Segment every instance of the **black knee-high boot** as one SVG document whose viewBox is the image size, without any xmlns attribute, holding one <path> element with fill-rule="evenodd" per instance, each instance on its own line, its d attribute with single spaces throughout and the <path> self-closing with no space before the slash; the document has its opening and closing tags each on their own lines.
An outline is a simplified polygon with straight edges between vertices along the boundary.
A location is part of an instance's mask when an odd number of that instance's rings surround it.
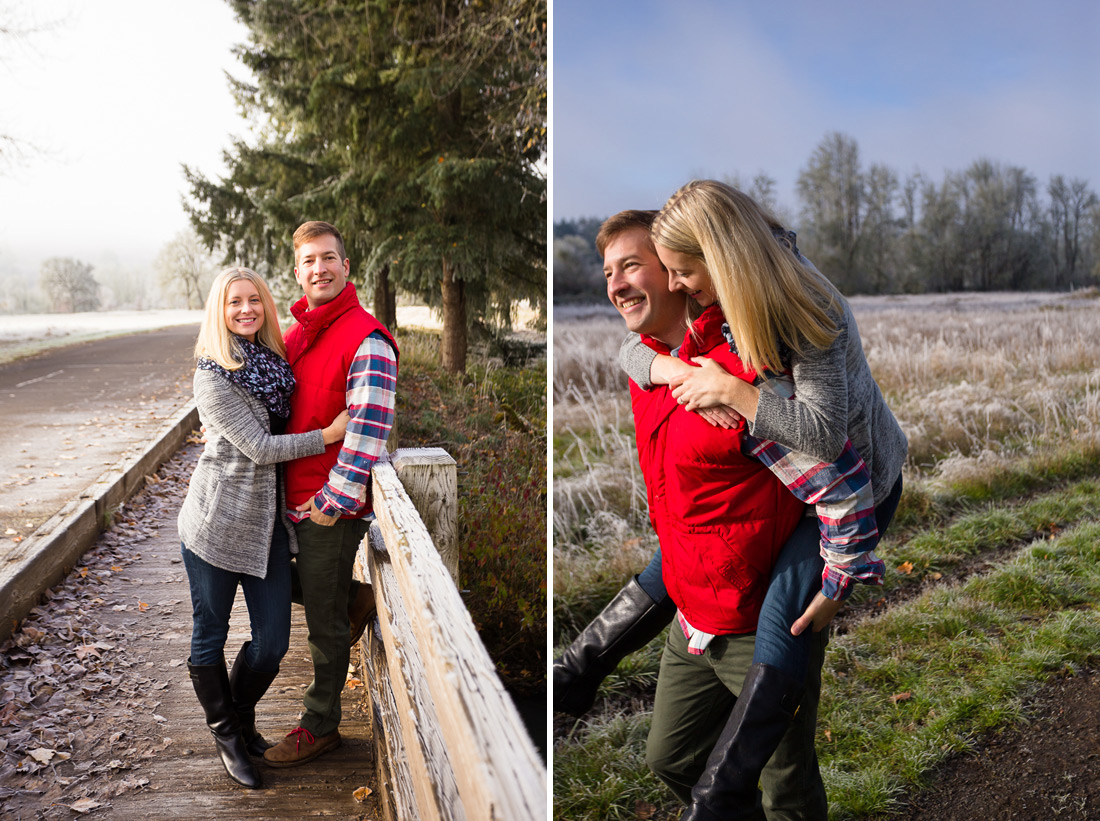
<svg viewBox="0 0 1100 821">
<path fill-rule="evenodd" d="M 229 682 L 234 708 L 240 723 L 242 736 L 249 754 L 253 756 L 262 756 L 265 751 L 273 745 L 265 740 L 255 728 L 255 708 L 279 672 L 269 673 L 255 670 L 249 666 L 245 660 L 246 651 L 252 642 L 246 642 L 240 649 L 229 675 Z"/>
<path fill-rule="evenodd" d="M 196 694 L 205 714 L 207 724 L 214 738 L 219 757 L 229 777 L 246 787 L 256 789 L 262 785 L 259 773 L 250 758 L 241 733 L 240 723 L 233 705 L 228 675 L 224 661 L 214 665 L 193 665 L 188 659 L 188 669 Z"/>
<path fill-rule="evenodd" d="M 661 602 L 654 602 L 635 578 L 631 579 L 601 612 L 564 651 L 562 657 L 555 661 L 553 669 L 553 709 L 580 717 L 592 707 L 600 683 L 625 656 L 645 646 L 667 626 L 676 608 L 668 597 Z"/>
<path fill-rule="evenodd" d="M 750 666 L 744 686 L 724 729 L 710 755 L 703 775 L 692 790 L 692 802 L 680 821 L 738 821 L 760 816 L 757 801 L 760 774 L 778 746 L 796 713 L 804 690 L 805 683 L 770 665 L 759 663 Z"/>
</svg>

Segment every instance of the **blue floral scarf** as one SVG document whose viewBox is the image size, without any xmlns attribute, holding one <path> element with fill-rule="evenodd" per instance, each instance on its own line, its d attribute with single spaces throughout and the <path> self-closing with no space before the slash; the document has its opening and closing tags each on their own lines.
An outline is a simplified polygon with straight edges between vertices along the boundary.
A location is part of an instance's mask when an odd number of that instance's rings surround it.
<svg viewBox="0 0 1100 821">
<path fill-rule="evenodd" d="M 242 367 L 231 371 L 226 369 L 213 360 L 206 357 L 199 358 L 197 368 L 218 373 L 262 402 L 274 414 L 284 419 L 289 418 L 290 412 L 289 398 L 296 385 L 290 365 L 276 353 L 263 345 L 235 336 L 236 354 L 244 361 Z"/>
</svg>

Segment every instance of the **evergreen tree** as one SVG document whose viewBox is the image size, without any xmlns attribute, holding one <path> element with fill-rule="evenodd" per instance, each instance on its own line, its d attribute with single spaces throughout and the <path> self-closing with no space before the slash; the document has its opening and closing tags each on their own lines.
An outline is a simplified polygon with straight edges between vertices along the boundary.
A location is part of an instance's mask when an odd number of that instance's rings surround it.
<svg viewBox="0 0 1100 821">
<path fill-rule="evenodd" d="M 539 166 L 545 153 L 545 3 L 534 0 L 352 3 L 348 0 L 233 0 L 232 4 L 251 33 L 251 43 L 237 52 L 258 80 L 254 86 L 237 82 L 235 92 L 244 109 L 266 120 L 265 138 L 255 149 L 238 142 L 225 156 L 231 173 L 217 183 L 187 172 L 198 206 L 191 209 L 196 228 L 208 242 L 225 238 L 235 253 L 260 253 L 268 265 L 288 270 L 290 232 L 304 219 L 327 219 L 343 232 L 355 279 L 375 282 L 375 308 L 383 320 L 394 299 L 390 281 L 444 310 L 443 364 L 448 370 L 464 371 L 468 323 L 475 321 L 507 326 L 513 302 L 526 297 L 545 309 L 545 178 Z"/>
</svg>

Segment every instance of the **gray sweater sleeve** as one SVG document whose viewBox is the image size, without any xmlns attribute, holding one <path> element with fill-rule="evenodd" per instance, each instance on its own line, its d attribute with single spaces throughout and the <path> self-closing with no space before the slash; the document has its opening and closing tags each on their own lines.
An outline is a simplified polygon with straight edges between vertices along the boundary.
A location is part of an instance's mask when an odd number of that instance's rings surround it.
<svg viewBox="0 0 1100 821">
<path fill-rule="evenodd" d="M 847 317 L 841 315 L 838 323 L 840 332 L 829 347 L 820 350 L 808 342 L 802 354 L 792 354 L 791 366 L 796 396 L 790 400 L 768 391 L 760 391 L 755 420 L 750 427 L 750 433 L 760 439 L 772 440 L 793 450 L 803 452 L 823 461 L 834 462 L 840 455 L 848 439 L 849 415 L 849 393 L 847 360 L 849 339 Z"/>
<path fill-rule="evenodd" d="M 619 362 L 631 380 L 641 388 L 649 391 L 653 386 L 650 380 L 652 362 L 658 354 L 642 342 L 639 333 L 630 333 L 622 342 L 619 353 Z"/>
<path fill-rule="evenodd" d="M 194 394 L 203 422 L 216 433 L 222 436 L 253 462 L 264 465 L 287 461 L 309 455 L 320 454 L 326 449 L 321 429 L 298 434 L 272 436 L 247 405 L 243 395 L 225 378 L 211 371 L 196 370 L 194 381 Z"/>
</svg>

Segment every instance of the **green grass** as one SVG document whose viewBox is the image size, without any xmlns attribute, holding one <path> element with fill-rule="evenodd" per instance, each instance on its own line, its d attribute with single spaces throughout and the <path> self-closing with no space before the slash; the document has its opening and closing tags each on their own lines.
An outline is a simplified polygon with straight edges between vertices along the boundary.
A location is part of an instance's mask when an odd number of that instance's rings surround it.
<svg viewBox="0 0 1100 821">
<path fill-rule="evenodd" d="M 583 745 L 569 742 L 556 744 L 554 750 L 555 789 L 553 806 L 555 819 L 590 819 L 625 820 L 638 818 L 635 808 L 638 802 L 655 805 L 667 804 L 667 790 L 649 771 L 645 762 L 645 739 L 649 729 L 650 713 L 638 714 L 617 713 L 601 716 L 584 735 Z"/>
<path fill-rule="evenodd" d="M 861 624 L 832 645 L 827 657 L 819 722 L 819 750 L 835 818 L 856 818 L 890 811 L 900 790 L 922 785 L 929 771 L 949 753 L 968 749 L 983 732 L 1019 721 L 1023 700 L 1053 673 L 1088 663 L 1100 649 L 1100 614 L 1093 608 L 1100 595 L 1100 523 L 1089 520 L 1055 538 L 1027 545 L 999 568 L 954 587 L 940 587 Z M 872 790 L 865 778 L 879 785 Z M 853 774 L 838 780 L 836 773 Z"/>
</svg>

